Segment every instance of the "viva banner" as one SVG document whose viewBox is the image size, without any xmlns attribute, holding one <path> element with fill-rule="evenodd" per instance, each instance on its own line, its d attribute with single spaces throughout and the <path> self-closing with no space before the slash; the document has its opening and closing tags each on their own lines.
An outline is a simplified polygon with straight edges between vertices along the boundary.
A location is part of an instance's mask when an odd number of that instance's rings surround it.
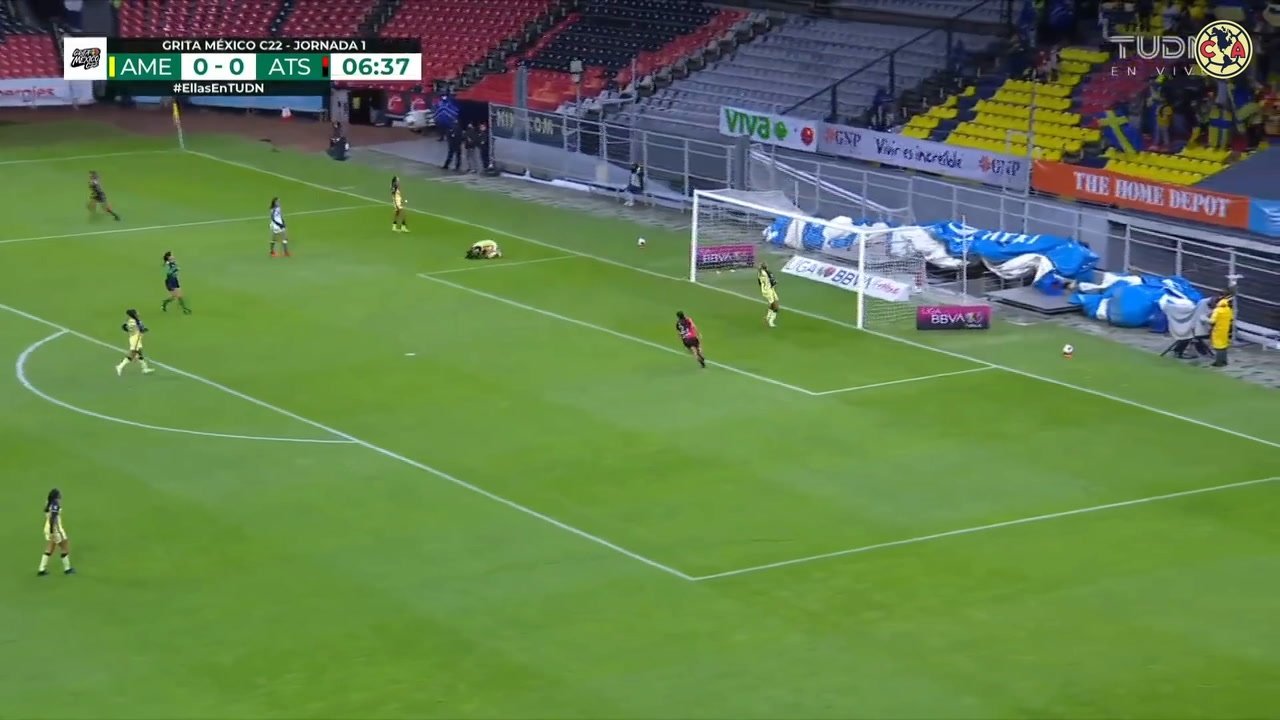
<svg viewBox="0 0 1280 720">
<path fill-rule="evenodd" d="M 918 330 L 985 330 L 990 328 L 992 313 L 990 306 L 973 306 L 948 305 L 944 306 L 924 306 L 917 308 L 916 326 Z"/>
<path fill-rule="evenodd" d="M 733 137 L 750 137 L 753 141 L 785 148 L 807 152 L 817 152 L 817 135 L 819 123 L 790 117 L 724 106 L 720 110 L 719 130 L 722 135 Z"/>
<path fill-rule="evenodd" d="M 781 269 L 783 273 L 808 279 L 852 292 L 863 291 L 868 296 L 891 302 L 904 302 L 910 299 L 912 286 L 893 279 L 861 274 L 857 270 L 823 261 L 793 255 Z"/>
<path fill-rule="evenodd" d="M 68 81 L 61 78 L 37 78 L 33 79 L 0 79 L 0 107 L 31 106 L 61 106 L 90 104 L 94 102 L 91 81 Z"/>
<path fill-rule="evenodd" d="M 1017 190 L 1026 190 L 1030 180 L 1030 163 L 1027 158 L 993 153 L 914 138 L 900 134 L 881 132 L 841 125 L 823 124 L 818 143 L 818 151 L 840 157 L 879 163 L 961 179 L 972 180 Z"/>
</svg>

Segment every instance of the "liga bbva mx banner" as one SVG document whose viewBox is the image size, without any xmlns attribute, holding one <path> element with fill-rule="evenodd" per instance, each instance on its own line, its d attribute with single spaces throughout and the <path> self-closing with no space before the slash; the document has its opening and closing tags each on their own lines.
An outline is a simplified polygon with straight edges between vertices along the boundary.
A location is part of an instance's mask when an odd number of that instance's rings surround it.
<svg viewBox="0 0 1280 720">
<path fill-rule="evenodd" d="M 1027 158 L 988 152 L 856 127 L 813 121 L 725 106 L 720 111 L 719 128 L 721 134 L 731 137 L 749 137 L 755 142 L 806 152 L 823 154 L 933 173 L 954 178 L 977 181 L 1021 191 L 1029 186 L 1031 165 Z"/>
</svg>

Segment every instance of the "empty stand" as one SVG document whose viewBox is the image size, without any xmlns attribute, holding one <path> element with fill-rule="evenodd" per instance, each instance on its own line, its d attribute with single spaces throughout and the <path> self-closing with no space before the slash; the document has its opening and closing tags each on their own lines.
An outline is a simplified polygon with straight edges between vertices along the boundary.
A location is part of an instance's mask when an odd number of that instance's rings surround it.
<svg viewBox="0 0 1280 720">
<path fill-rule="evenodd" d="M 53 78 L 62 76 L 62 63 L 51 36 L 41 30 L 29 26 L 11 14 L 7 3 L 0 3 L 0 79 L 27 78 Z"/>
<path fill-rule="evenodd" d="M 457 78 L 467 66 L 484 60 L 504 41 L 521 34 L 528 25 L 550 11 L 557 3 L 546 0 L 403 0 L 396 11 L 383 27 L 380 36 L 390 38 L 421 38 L 423 53 L 423 84 L 429 86 L 431 81 Z"/>
<path fill-rule="evenodd" d="M 144 0 L 127 0 L 120 6 L 119 15 L 121 37 L 269 37 L 271 22 L 280 10 L 282 0 L 238 0 L 233 3 L 212 3 L 199 0 L 170 0 L 163 2 Z"/>
<path fill-rule="evenodd" d="M 990 0 L 981 6 L 970 11 L 977 3 L 973 0 L 917 0 L 906 4 L 900 0 L 835 0 L 831 4 L 834 8 L 882 12 L 891 14 L 944 19 L 954 18 L 963 15 L 964 19 L 980 22 L 997 23 L 1002 20 L 1001 0 Z"/>
<path fill-rule="evenodd" d="M 358 37 L 360 26 L 374 5 L 373 0 L 292 0 L 292 7 L 288 14 L 279 34 L 284 37 Z"/>
<path fill-rule="evenodd" d="M 595 96 L 611 82 L 622 88 L 633 80 L 632 72 L 641 77 L 670 66 L 694 54 L 748 16 L 744 11 L 711 7 L 695 0 L 593 0 L 554 28 L 520 58 L 508 62 L 508 73 L 487 78 L 465 97 L 489 101 L 510 102 L 514 86 L 514 70 L 517 62 L 524 62 L 529 68 L 530 108 L 553 111 L 579 94 L 568 72 L 572 60 L 582 60 L 585 70 L 580 89 L 583 98 Z"/>
<path fill-rule="evenodd" d="M 889 61 L 878 59 L 910 42 L 895 53 L 894 68 L 895 86 L 898 90 L 913 87 L 945 66 L 947 59 L 946 35 L 939 31 L 922 38 L 920 28 L 848 22 L 792 16 L 784 25 L 739 48 L 733 55 L 658 92 L 635 111 L 662 120 L 717 127 L 719 108 L 726 103 L 752 110 L 773 111 L 789 108 L 859 70 L 858 74 L 841 84 L 837 94 L 839 115 L 848 118 L 859 114 L 869 105 L 878 90 L 889 87 Z M 829 112 L 829 99 L 825 94 L 791 113 L 822 120 Z M 956 34 L 953 39 L 969 49 L 990 44 L 990 37 Z"/>
</svg>

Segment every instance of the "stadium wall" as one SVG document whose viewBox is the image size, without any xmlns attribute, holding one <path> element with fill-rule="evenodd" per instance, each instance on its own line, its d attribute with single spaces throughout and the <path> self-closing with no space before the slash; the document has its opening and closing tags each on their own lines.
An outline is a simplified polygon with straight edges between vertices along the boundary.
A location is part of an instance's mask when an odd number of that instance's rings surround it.
<svg viewBox="0 0 1280 720">
<path fill-rule="evenodd" d="M 319 96 L 277 96 L 255 97 L 217 96 L 198 96 L 187 98 L 184 103 L 192 106 L 234 109 L 253 110 L 280 111 L 287 107 L 293 113 L 321 114 L 327 111 L 327 99 Z M 157 105 L 170 99 L 157 96 L 132 97 L 135 103 L 146 105 Z"/>
</svg>

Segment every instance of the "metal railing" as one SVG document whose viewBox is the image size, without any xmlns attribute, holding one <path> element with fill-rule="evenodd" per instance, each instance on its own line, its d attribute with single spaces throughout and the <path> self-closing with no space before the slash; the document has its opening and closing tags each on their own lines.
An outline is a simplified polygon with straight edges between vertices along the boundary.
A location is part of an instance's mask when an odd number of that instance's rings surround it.
<svg viewBox="0 0 1280 720">
<path fill-rule="evenodd" d="M 1273 253 L 1243 250 L 1223 245 L 1203 242 L 1174 234 L 1143 229 L 1132 225 L 1112 223 L 1112 237 L 1123 249 L 1122 265 L 1132 272 L 1164 276 L 1181 275 L 1206 293 L 1215 294 L 1234 283 L 1236 287 L 1237 322 L 1243 325 L 1253 325 L 1280 332 L 1280 247 Z"/>
<path fill-rule="evenodd" d="M 961 36 L 989 34 L 988 42 L 997 40 L 993 32 L 1008 16 L 1008 0 L 981 0 L 954 17 L 940 21 L 940 27 L 926 30 L 909 40 L 873 59 L 826 87 L 782 110 L 778 114 L 825 118 L 835 122 L 849 122 L 854 113 L 866 109 L 877 90 L 883 90 L 893 97 L 925 80 L 936 69 L 951 70 L 962 65 L 966 52 L 985 51 L 987 47 L 976 47 L 974 37 L 966 47 Z M 945 61 L 939 69 L 936 60 L 940 55 Z"/>
</svg>

